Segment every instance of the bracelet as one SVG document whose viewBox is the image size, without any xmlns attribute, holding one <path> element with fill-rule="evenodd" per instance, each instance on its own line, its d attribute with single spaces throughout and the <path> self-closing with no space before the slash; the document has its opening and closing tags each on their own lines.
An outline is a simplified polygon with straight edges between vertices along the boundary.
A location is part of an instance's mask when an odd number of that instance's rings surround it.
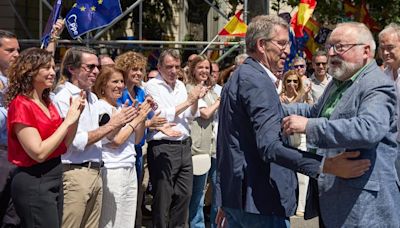
<svg viewBox="0 0 400 228">
<path fill-rule="evenodd" d="M 58 36 L 51 36 L 50 38 L 50 42 L 55 42 L 59 40 L 61 38 Z"/>
<path fill-rule="evenodd" d="M 135 129 L 129 122 L 128 125 L 132 128 L 133 132 Z"/>
</svg>

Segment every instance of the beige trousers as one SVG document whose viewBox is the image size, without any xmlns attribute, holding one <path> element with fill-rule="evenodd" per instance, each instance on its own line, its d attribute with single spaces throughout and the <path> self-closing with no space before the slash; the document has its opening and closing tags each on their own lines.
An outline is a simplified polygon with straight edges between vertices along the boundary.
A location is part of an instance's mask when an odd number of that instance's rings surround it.
<svg viewBox="0 0 400 228">
<path fill-rule="evenodd" d="M 63 215 L 62 228 L 98 228 L 100 219 L 102 204 L 102 182 L 100 170 L 91 168 L 77 166 L 75 165 L 64 165 L 63 181 L 64 197 Z"/>
</svg>

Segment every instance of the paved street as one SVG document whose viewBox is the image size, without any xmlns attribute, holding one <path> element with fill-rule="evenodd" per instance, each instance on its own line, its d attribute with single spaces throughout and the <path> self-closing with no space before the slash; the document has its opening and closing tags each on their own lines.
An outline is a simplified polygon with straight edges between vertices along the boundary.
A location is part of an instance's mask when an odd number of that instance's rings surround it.
<svg viewBox="0 0 400 228">
<path fill-rule="evenodd" d="M 291 228 L 318 228 L 318 218 L 316 218 L 309 220 L 305 220 L 301 217 L 294 216 L 292 217 L 291 218 Z"/>
</svg>

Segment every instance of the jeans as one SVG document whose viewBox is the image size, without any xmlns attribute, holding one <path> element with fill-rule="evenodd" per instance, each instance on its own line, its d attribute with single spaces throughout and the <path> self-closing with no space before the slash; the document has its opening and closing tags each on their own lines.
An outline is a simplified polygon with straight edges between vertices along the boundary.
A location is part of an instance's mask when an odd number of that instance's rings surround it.
<svg viewBox="0 0 400 228">
<path fill-rule="evenodd" d="M 225 216 L 228 223 L 228 228 L 250 228 L 248 227 L 255 228 L 290 228 L 290 223 L 289 218 L 272 215 L 264 215 L 248 213 L 240 209 L 236 209 L 224 207 Z"/>
<path fill-rule="evenodd" d="M 194 175 L 193 178 L 193 185 L 192 196 L 190 201 L 189 210 L 189 223 L 191 228 L 205 228 L 205 223 L 203 211 L 204 202 L 205 188 L 206 183 L 207 179 L 207 172 L 206 174 L 200 175 Z"/>
<path fill-rule="evenodd" d="M 216 189 L 216 167 L 217 163 L 216 162 L 216 158 L 211 157 L 211 167 L 208 175 L 210 176 L 210 180 L 212 191 L 212 197 L 210 215 L 210 222 L 211 228 L 217 228 L 217 224 L 215 222 L 216 216 L 218 209 L 218 208 L 216 205 L 216 194 L 215 194 L 217 190 Z"/>
<path fill-rule="evenodd" d="M 136 145 L 135 146 L 136 155 L 135 168 L 136 166 L 137 179 L 139 180 L 142 174 L 143 164 L 143 157 L 142 146 Z"/>
</svg>

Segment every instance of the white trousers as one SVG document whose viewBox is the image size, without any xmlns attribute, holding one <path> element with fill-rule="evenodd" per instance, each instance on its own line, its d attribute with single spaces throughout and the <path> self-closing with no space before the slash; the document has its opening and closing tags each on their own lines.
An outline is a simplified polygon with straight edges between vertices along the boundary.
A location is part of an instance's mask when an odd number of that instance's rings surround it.
<svg viewBox="0 0 400 228">
<path fill-rule="evenodd" d="M 129 168 L 106 168 L 102 170 L 103 188 L 103 199 L 100 223 L 100 228 L 135 228 L 135 223 L 138 187 L 137 180 L 137 176 L 135 167 L 131 167 Z"/>
</svg>

